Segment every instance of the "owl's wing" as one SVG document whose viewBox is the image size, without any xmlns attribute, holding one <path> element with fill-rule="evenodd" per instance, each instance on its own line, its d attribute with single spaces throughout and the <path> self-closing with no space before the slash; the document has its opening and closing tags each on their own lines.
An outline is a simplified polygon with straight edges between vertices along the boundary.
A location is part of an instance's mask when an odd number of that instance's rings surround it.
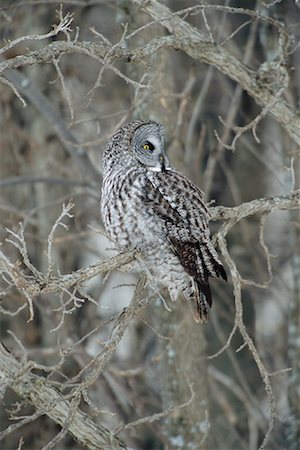
<svg viewBox="0 0 300 450">
<path fill-rule="evenodd" d="M 209 212 L 203 200 L 203 193 L 187 178 L 175 171 L 169 171 L 150 174 L 146 187 L 145 204 L 157 218 L 162 227 L 162 231 L 169 243 L 171 251 L 176 255 L 185 270 L 194 280 L 200 292 L 197 301 L 197 308 L 204 308 L 198 302 L 207 303 L 211 307 L 212 300 L 208 277 L 221 277 L 226 280 L 226 273 L 210 238 L 210 231 L 208 227 Z M 201 315 L 201 311 L 198 311 L 200 320 L 203 315 L 207 316 L 207 308 L 205 303 L 206 312 Z"/>
<path fill-rule="evenodd" d="M 199 242 L 209 231 L 207 224 L 210 214 L 203 200 L 204 195 L 201 190 L 192 183 L 189 179 L 173 170 L 169 170 L 165 172 L 153 172 L 149 175 L 146 187 L 146 192 L 145 201 L 152 210 L 152 212 L 165 221 L 167 226 L 172 226 L 179 233 L 182 240 L 187 241 Z"/>
</svg>

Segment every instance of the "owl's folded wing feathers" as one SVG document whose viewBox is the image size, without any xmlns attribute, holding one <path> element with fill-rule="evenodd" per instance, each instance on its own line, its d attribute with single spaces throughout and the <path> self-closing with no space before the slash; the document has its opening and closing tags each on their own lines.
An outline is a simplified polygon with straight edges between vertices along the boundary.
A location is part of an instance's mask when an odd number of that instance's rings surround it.
<svg viewBox="0 0 300 450">
<path fill-rule="evenodd" d="M 211 293 L 208 281 L 208 277 L 221 277 L 226 280 L 226 273 L 210 238 L 210 232 L 208 226 L 209 212 L 203 200 L 203 193 L 192 182 L 182 175 L 174 171 L 161 172 L 155 173 L 150 176 L 146 185 L 145 196 L 145 206 L 151 209 L 151 214 L 156 215 L 162 225 L 162 231 L 170 245 L 170 249 L 178 258 L 186 272 L 194 279 L 200 292 L 210 307 L 212 303 Z M 197 303 L 197 308 L 200 309 L 199 303 L 201 299 Z M 201 311 L 198 311 L 199 316 L 201 321 Z M 204 315 L 207 316 L 207 310 Z"/>
</svg>

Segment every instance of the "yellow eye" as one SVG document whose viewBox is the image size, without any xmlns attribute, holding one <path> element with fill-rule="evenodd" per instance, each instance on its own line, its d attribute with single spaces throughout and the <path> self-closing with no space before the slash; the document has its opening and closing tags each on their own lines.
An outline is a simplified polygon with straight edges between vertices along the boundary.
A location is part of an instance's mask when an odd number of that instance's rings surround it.
<svg viewBox="0 0 300 450">
<path fill-rule="evenodd" d="M 153 151 L 155 147 L 154 146 L 151 142 L 147 141 L 145 143 L 144 141 L 143 148 L 143 149 L 149 151 L 147 150 Z"/>
</svg>

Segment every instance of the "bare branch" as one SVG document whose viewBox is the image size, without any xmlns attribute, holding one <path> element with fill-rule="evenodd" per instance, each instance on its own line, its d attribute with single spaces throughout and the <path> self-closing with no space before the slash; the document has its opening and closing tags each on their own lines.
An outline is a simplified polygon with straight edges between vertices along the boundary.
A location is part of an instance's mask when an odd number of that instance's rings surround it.
<svg viewBox="0 0 300 450">
<path fill-rule="evenodd" d="M 36 108 L 46 119 L 53 128 L 64 147 L 71 157 L 76 159 L 76 161 L 80 168 L 82 173 L 89 182 L 90 187 L 98 186 L 101 181 L 101 175 L 99 172 L 91 162 L 86 152 L 69 129 L 63 118 L 53 107 L 48 99 L 29 78 L 24 76 L 20 73 L 18 71 L 8 70 L 5 75 L 6 79 L 14 85 L 18 91 L 30 100 L 30 101 Z M 0 67 L 2 63 L 0 58 Z"/>
<path fill-rule="evenodd" d="M 184 51 L 193 58 L 214 66 L 221 72 L 240 84 L 240 85 L 248 94 L 254 98 L 257 103 L 263 107 L 267 107 L 269 112 L 278 122 L 282 124 L 291 137 L 300 145 L 300 120 L 297 114 L 282 98 L 280 102 L 276 96 L 277 92 L 272 90 L 268 81 L 260 77 L 260 72 L 257 73 L 244 65 L 225 49 L 221 46 L 217 46 L 207 41 L 206 37 L 194 27 L 179 17 L 180 14 L 185 14 L 188 9 L 173 13 L 165 6 L 155 0 L 150 0 L 146 2 L 142 0 L 131 0 L 133 4 L 136 4 L 156 21 L 166 27 L 171 35 L 176 36 L 177 42 L 177 47 Z M 288 47 L 288 38 L 287 33 L 281 23 L 273 19 L 243 8 L 235 8 L 218 5 L 197 5 L 196 7 L 192 7 L 194 11 L 198 8 L 199 12 L 205 8 L 213 8 L 217 10 L 225 10 L 231 13 L 246 14 L 256 20 L 266 21 L 277 29 L 279 33 L 279 38 L 278 42 L 281 60 L 274 64 L 279 77 L 285 72 L 285 79 L 288 80 L 287 70 L 284 65 Z"/>
<path fill-rule="evenodd" d="M 191 390 L 191 395 L 189 399 L 185 402 L 179 405 L 176 405 L 165 410 L 159 413 L 155 413 L 149 416 L 144 417 L 137 420 L 124 425 L 120 425 L 116 428 L 115 432 L 117 434 L 124 430 L 134 428 L 145 423 L 148 424 L 158 420 L 171 414 L 178 411 L 179 409 L 184 408 L 188 406 L 194 401 L 195 397 L 195 393 L 191 384 L 189 384 L 190 392 Z"/>
<path fill-rule="evenodd" d="M 24 371 L 24 367 L 0 344 L 0 375 L 11 381 L 10 386 L 18 395 L 29 400 L 35 407 L 39 414 L 45 414 L 56 423 L 63 427 L 68 423 L 68 432 L 81 444 L 88 449 L 111 450 L 118 450 L 127 448 L 116 435 L 106 428 L 101 425 L 96 423 L 85 413 L 81 411 L 69 401 L 65 399 L 59 391 L 51 386 L 46 380 Z"/>
<path fill-rule="evenodd" d="M 71 30 L 73 16 L 58 8 L 56 25 L 44 35 L 25 30 L 29 21 L 18 27 L 12 7 L 0 7 L 7 25 L 3 36 L 14 36 L 0 51 L 0 80 L 4 85 L 3 109 L 8 131 L 3 134 L 4 145 L 10 148 L 14 160 L 6 159 L 1 187 L 6 187 L 3 206 L 8 235 L 0 251 L 0 275 L 2 279 L 0 311 L 5 317 L 4 340 L 15 356 L 0 345 L 0 397 L 7 399 L 6 419 L 16 421 L 0 432 L 0 439 L 12 438 L 15 449 L 26 446 L 27 433 L 43 415 L 57 424 L 51 437 L 46 436 L 43 450 L 64 446 L 63 438 L 69 433 L 88 449 L 126 449 L 116 434 L 122 432 L 129 448 L 141 448 L 146 441 L 138 427 L 148 427 L 158 445 L 179 449 L 191 445 L 204 449 L 225 445 L 223 426 L 213 436 L 208 419 L 209 399 L 206 375 L 211 380 L 213 401 L 223 410 L 222 424 L 229 425 L 226 446 L 252 450 L 278 444 L 273 427 L 285 412 L 283 399 L 289 402 L 291 425 L 286 426 L 289 441 L 295 438 L 297 373 L 298 265 L 296 244 L 293 249 L 286 235 L 280 243 L 277 235 L 289 225 L 299 230 L 296 209 L 300 210 L 299 171 L 300 117 L 296 108 L 299 91 L 297 50 L 299 35 L 293 14 L 294 4 L 282 16 L 274 0 L 260 10 L 203 2 L 174 12 L 175 5 L 158 0 L 130 0 L 114 3 L 99 1 L 61 0 L 70 6 L 78 23 L 88 3 L 88 14 L 84 15 L 84 28 Z M 229 192 L 235 207 L 209 207 L 212 221 L 219 221 L 219 228 L 212 239 L 219 247 L 230 276 L 228 284 L 214 283 L 215 293 L 224 299 L 212 311 L 212 323 L 220 348 L 215 350 L 215 340 L 208 343 L 210 361 L 223 353 L 219 369 L 225 360 L 229 373 L 207 366 L 204 328 L 191 323 L 190 312 L 183 302 L 178 302 L 170 315 L 162 307 L 160 298 L 168 311 L 169 299 L 139 253 L 132 248 L 102 262 L 104 239 L 86 231 L 86 221 L 97 222 L 99 213 L 87 202 L 75 201 L 80 213 L 71 222 L 69 194 L 98 198 L 102 176 L 95 161 L 109 134 L 128 120 L 146 116 L 165 123 L 171 146 L 172 162 L 198 184 L 205 166 L 203 185 L 209 197 L 215 179 L 215 193 L 224 174 L 229 186 L 222 190 L 222 198 Z M 242 203 L 246 189 L 257 178 L 251 175 L 241 186 L 239 167 L 250 167 L 246 154 L 226 154 L 226 149 L 235 150 L 237 140 L 250 154 L 251 164 L 263 164 L 270 178 L 252 191 L 254 200 Z M 120 269 L 141 274 L 130 301 L 126 287 L 135 285 L 109 272 Z M 274 352 L 270 339 L 276 328 L 277 339 L 289 327 L 289 363 L 280 343 Z M 52 11 L 47 0 L 29 0 L 18 4 L 30 15 L 32 6 L 43 4 L 40 11 Z M 32 104 L 54 130 L 35 125 L 35 110 L 20 108 Z M 287 192 L 277 197 L 257 199 L 255 194 L 267 186 L 273 192 Z M 265 328 L 262 320 L 254 321 L 253 308 L 259 314 L 275 314 Z M 8 394 L 9 387 L 21 398 L 14 405 Z M 26 316 L 27 307 L 32 324 L 19 327 Z M 92 42 L 80 40 L 89 30 L 93 33 Z M 208 64 L 207 74 L 198 71 L 199 62 Z M 281 292 L 292 297 L 288 311 Z M 61 202 L 66 202 L 59 217 L 53 215 Z M 115 21 L 106 37 L 106 20 Z M 274 244 L 278 256 L 273 265 L 271 250 Z M 259 37 L 264 54 L 254 47 Z M 83 57 L 92 67 L 79 67 Z M 212 118 L 220 115 L 222 124 L 215 125 Z M 280 276 L 272 278 L 272 270 L 280 270 Z M 57 75 L 53 83 L 47 81 L 55 71 Z M 59 226 L 71 231 L 57 234 Z M 192 381 L 193 389 L 189 390 L 185 378 Z M 283 383 L 291 387 L 289 399 Z M 290 283 L 293 269 L 296 274 L 295 283 Z M 256 293 L 263 298 L 264 302 L 256 302 Z M 156 379 L 158 368 L 161 372 L 160 384 Z M 74 252 L 67 247 L 70 243 L 77 248 Z M 221 418 L 211 417 L 216 426 Z M 97 263 L 89 265 L 90 258 L 96 258 Z M 44 24 L 37 22 L 38 29 L 44 30 Z M 251 374 L 244 371 L 250 362 Z M 280 123 L 290 136 L 280 131 Z M 123 289 L 116 292 L 111 283 Z M 153 315 L 145 308 L 151 304 Z M 272 214 L 276 211 L 288 211 L 284 214 Z M 57 184 L 51 192 L 46 187 Z M 264 237 L 266 223 L 270 228 Z"/>
<path fill-rule="evenodd" d="M 73 15 L 67 12 L 65 16 L 63 16 L 61 8 L 60 11 L 57 11 L 60 20 L 58 25 L 53 25 L 53 30 L 43 35 L 34 34 L 30 35 L 22 36 L 10 42 L 0 49 L 0 54 L 3 53 L 24 41 L 36 41 L 43 40 L 47 39 L 51 37 L 57 36 L 57 34 L 61 32 L 66 33 L 70 32 L 71 30 L 70 26 L 73 21 Z"/>
<path fill-rule="evenodd" d="M 100 274 L 105 274 L 112 270 L 114 270 L 133 261 L 136 253 L 133 249 L 123 253 L 122 253 L 103 262 L 94 264 L 82 269 L 80 269 L 70 274 L 52 277 L 49 281 L 46 277 L 39 281 L 28 278 L 17 265 L 11 263 L 5 255 L 0 250 L 0 270 L 7 274 L 14 283 L 17 288 L 24 294 L 26 293 L 31 296 L 34 297 L 41 294 L 59 292 L 63 289 L 68 289 L 92 278 Z"/>
<path fill-rule="evenodd" d="M 58 218 L 55 222 L 52 228 L 48 237 L 48 252 L 47 250 L 48 258 L 48 269 L 47 278 L 50 279 L 52 275 L 53 268 L 52 255 L 52 249 L 53 245 L 54 235 L 58 226 L 61 226 L 67 230 L 67 226 L 61 221 L 65 218 L 71 218 L 75 216 L 71 215 L 69 211 L 75 206 L 70 202 L 65 206 L 64 204 L 62 212 Z"/>
<path fill-rule="evenodd" d="M 64 53 L 77 52 L 87 55 L 102 62 L 127 81 L 141 87 L 141 84 L 129 79 L 112 65 L 112 61 L 117 60 L 128 62 L 141 62 L 158 50 L 163 47 L 170 47 L 184 51 L 193 58 L 214 66 L 220 71 L 235 81 L 254 98 L 256 102 L 264 108 L 263 114 L 268 112 L 280 122 L 295 141 L 300 145 L 300 119 L 294 110 L 282 99 L 278 102 L 278 90 L 272 89 L 269 80 L 263 76 L 263 67 L 257 72 L 250 69 L 243 64 L 224 48 L 207 41 L 204 35 L 177 15 L 190 12 L 186 10 L 173 13 L 166 7 L 155 0 L 150 0 L 145 3 L 143 0 L 130 0 L 154 19 L 154 23 L 161 23 L 172 35 L 154 39 L 142 48 L 135 49 L 129 51 L 120 44 L 112 47 L 105 40 L 101 43 L 81 42 L 57 42 L 50 44 L 42 49 L 0 63 L 0 74 L 10 68 L 15 68 L 31 64 L 50 62 L 56 59 Z M 222 7 L 217 5 L 202 5 L 197 7 L 199 12 L 208 6 L 213 7 L 217 10 L 226 10 L 231 13 L 246 14 L 257 20 L 265 21 L 275 27 L 279 34 L 278 42 L 280 53 L 280 60 L 273 63 L 273 71 L 275 78 L 288 80 L 287 70 L 284 65 L 288 44 L 287 32 L 278 21 L 258 14 L 252 10 L 237 8 Z"/>
<path fill-rule="evenodd" d="M 265 446 L 269 440 L 274 426 L 276 415 L 276 406 L 269 373 L 265 367 L 252 340 L 247 331 L 243 321 L 243 308 L 241 294 L 241 277 L 234 262 L 229 255 L 224 237 L 219 235 L 218 240 L 222 254 L 227 265 L 229 266 L 233 283 L 236 313 L 235 318 L 235 325 L 244 339 L 244 343 L 246 344 L 254 359 L 263 381 L 265 385 L 265 390 L 267 395 L 270 411 L 270 417 L 267 432 L 266 432 L 262 443 L 259 448 L 261 450 L 265 449 Z"/>
<path fill-rule="evenodd" d="M 64 292 L 69 289 L 75 287 L 99 274 L 103 274 L 127 264 L 133 261 L 137 253 L 133 250 L 129 250 L 101 263 L 97 263 L 85 268 L 80 269 L 70 274 L 58 276 L 46 276 L 37 271 L 32 265 L 29 260 L 22 228 L 20 236 L 10 231 L 16 239 L 10 242 L 19 249 L 22 255 L 25 265 L 30 269 L 32 273 L 36 273 L 37 278 L 27 277 L 18 265 L 13 263 L 0 251 L 0 270 L 17 289 L 27 298 L 32 311 L 31 299 L 41 294 L 55 293 Z M 256 214 L 265 214 L 272 211 L 299 208 L 300 204 L 300 189 L 284 196 L 254 200 L 232 208 L 220 207 L 214 207 L 210 208 L 211 216 L 212 220 L 225 220 L 219 232 L 224 237 L 231 227 L 243 218 Z"/>
<path fill-rule="evenodd" d="M 111 331 L 109 339 L 103 350 L 93 359 L 94 366 L 90 372 L 86 376 L 80 387 L 80 390 L 86 389 L 94 383 L 114 353 L 115 349 L 122 338 L 128 325 L 129 321 L 134 314 L 138 306 L 141 296 L 141 295 L 146 283 L 146 279 L 145 275 L 142 275 L 137 283 L 133 297 L 129 306 L 120 313 L 116 320 L 112 331 Z M 74 381 L 82 374 L 78 374 L 73 381 Z M 85 366 L 84 371 L 89 367 Z"/>
<path fill-rule="evenodd" d="M 287 210 L 300 208 L 300 190 L 296 190 L 287 195 L 270 198 L 257 199 L 249 202 L 246 202 L 236 207 L 230 208 L 220 206 L 218 207 L 211 207 L 210 212 L 212 220 L 223 220 L 227 222 L 224 226 L 229 228 L 242 219 L 257 214 L 263 214 L 278 210 Z"/>
</svg>

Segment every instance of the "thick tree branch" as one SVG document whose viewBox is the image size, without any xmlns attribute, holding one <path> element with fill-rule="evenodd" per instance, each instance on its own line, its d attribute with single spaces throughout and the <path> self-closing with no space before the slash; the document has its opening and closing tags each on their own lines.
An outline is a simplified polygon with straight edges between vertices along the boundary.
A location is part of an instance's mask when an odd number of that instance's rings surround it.
<svg viewBox="0 0 300 450">
<path fill-rule="evenodd" d="M 24 273 L 17 265 L 10 262 L 6 256 L 0 251 L 0 270 L 8 276 L 18 290 L 22 293 L 28 295 L 31 299 L 41 294 L 56 293 L 73 287 L 98 275 L 107 273 L 131 262 L 134 260 L 135 252 L 136 251 L 130 250 L 129 251 L 122 253 L 103 262 L 90 265 L 90 266 L 80 269 L 70 274 L 63 275 L 56 277 L 48 277 L 40 274 L 39 278 L 35 277 L 34 279 L 24 274 Z"/>
<path fill-rule="evenodd" d="M 118 450 L 127 448 L 116 435 L 106 428 L 101 425 L 96 423 L 85 413 L 79 410 L 73 411 L 71 402 L 65 399 L 59 391 L 50 385 L 48 381 L 29 373 L 26 367 L 15 359 L 13 355 L 8 352 L 2 344 L 0 344 L 0 376 L 3 382 L 10 386 L 19 396 L 30 401 L 35 407 L 40 414 L 45 414 L 55 422 L 63 427 L 70 417 L 72 417 L 68 429 L 71 435 L 81 444 L 85 447 L 91 450 Z"/>
<path fill-rule="evenodd" d="M 10 69 L 15 69 L 29 65 L 52 62 L 54 59 L 58 59 L 62 54 L 75 53 L 85 54 L 103 63 L 104 58 L 107 63 L 117 60 L 125 62 L 141 62 L 163 47 L 176 47 L 177 41 L 175 37 L 168 36 L 154 39 L 147 44 L 140 48 L 134 49 L 127 49 L 121 46 L 114 46 L 113 48 L 107 43 L 97 43 L 86 41 L 77 42 L 63 41 L 54 42 L 38 50 L 30 52 L 25 55 L 20 55 L 0 62 L 0 75 Z"/>
<path fill-rule="evenodd" d="M 162 445 L 179 450 L 193 444 L 195 448 L 239 447 L 252 450 L 278 444 L 276 435 L 285 433 L 292 448 L 297 440 L 297 344 L 298 275 L 291 284 L 291 269 L 297 274 L 297 253 L 293 231 L 297 229 L 300 198 L 299 183 L 298 145 L 300 141 L 299 86 L 299 37 L 295 1 L 284 11 L 272 0 L 258 8 L 233 7 L 206 1 L 174 3 L 161 0 L 124 0 L 107 9 L 108 2 L 76 1 L 66 14 L 62 5 L 56 12 L 58 25 L 45 24 L 45 11 L 53 18 L 53 8 L 41 4 L 41 19 L 30 28 L 14 14 L 14 8 L 4 8 L 4 40 L 0 49 L 0 82 L 3 86 L 6 129 L 2 141 L 13 156 L 5 158 L 4 178 L 0 183 L 4 187 L 7 236 L 0 251 L 0 312 L 5 322 L 4 346 L 0 346 L 0 397 L 6 405 L 0 445 L 21 449 L 30 446 L 29 438 L 45 417 L 50 434 L 43 433 L 44 450 L 67 446 L 67 433 L 88 449 L 126 449 L 119 436 L 133 449 Z M 212 310 L 210 326 L 220 342 L 209 340 L 209 354 L 226 367 L 227 379 L 214 372 L 213 399 L 208 395 L 205 328 L 193 324 L 187 302 L 179 301 L 171 314 L 160 288 L 154 284 L 146 291 L 148 272 L 138 251 L 128 250 L 106 260 L 87 266 L 89 258 L 98 254 L 105 242 L 85 230 L 87 222 L 98 220 L 97 212 L 81 195 L 97 197 L 102 176 L 93 160 L 108 135 L 129 119 L 149 116 L 165 124 L 174 163 L 197 183 L 205 165 L 206 186 L 223 171 L 233 203 L 217 202 L 236 207 L 209 205 L 211 217 L 218 229 L 213 238 L 229 276 L 228 285 L 214 283 L 217 307 Z M 76 189 L 76 218 L 71 213 L 71 201 L 65 206 L 57 219 L 57 204 L 67 198 L 72 186 Z M 238 139 L 250 154 L 224 161 L 222 150 L 233 150 Z M 277 393 L 287 400 L 286 382 L 290 385 L 289 404 L 291 413 L 284 424 L 277 423 L 285 413 Z M 289 328 L 289 353 L 283 351 L 280 329 Z M 28 22 L 36 1 L 20 2 Z M 132 272 L 129 280 L 117 273 L 105 283 L 108 273 L 120 269 Z M 206 143 L 213 139 L 212 129 L 217 140 L 206 164 Z M 257 195 L 263 188 L 269 197 L 279 190 L 287 195 L 259 199 Z M 36 120 L 35 108 L 48 124 L 52 134 Z M 140 276 L 130 302 L 131 280 L 140 272 Z M 84 143 L 82 136 L 90 132 L 101 137 Z M 216 108 L 220 110 L 219 126 L 212 123 Z M 253 200 L 242 203 L 250 185 Z M 91 30 L 91 43 L 80 40 Z M 204 77 L 196 68 L 210 68 Z M 289 379 L 276 376 L 290 370 Z M 220 421 L 215 419 L 220 408 L 224 412 Z M 257 52 L 256 39 L 260 39 L 262 51 Z M 25 218 L 18 228 L 15 217 Z M 31 80 L 32 65 L 38 81 Z M 77 247 L 69 251 L 68 241 Z M 141 311 L 151 303 L 151 311 Z M 285 170 L 291 159 L 288 176 Z M 83 58 L 88 66 L 81 68 Z"/>
<path fill-rule="evenodd" d="M 132 3 L 138 6 L 153 19 L 167 28 L 169 32 L 178 39 L 178 46 L 190 56 L 195 59 L 214 66 L 221 72 L 240 84 L 240 85 L 262 107 L 267 108 L 266 113 L 269 112 L 278 122 L 282 124 L 291 137 L 300 145 L 300 121 L 299 112 L 295 111 L 284 101 L 282 97 L 278 97 L 278 92 L 274 92 L 266 78 L 266 74 L 263 70 L 256 72 L 245 66 L 228 51 L 222 47 L 210 42 L 205 35 L 173 13 L 170 9 L 155 0 L 131 0 Z M 284 66 L 285 61 L 280 61 L 274 66 L 280 87 L 286 88 L 288 84 L 288 77 L 287 70 Z M 252 11 L 250 11 L 240 8 L 240 14 L 251 13 L 253 19 L 266 20 L 261 16 Z M 228 8 L 229 12 L 238 12 L 238 9 Z M 279 27 L 279 23 L 273 20 L 273 25 Z M 281 27 L 282 35 L 285 30 Z M 202 8 L 208 7 L 203 5 Z"/>
<path fill-rule="evenodd" d="M 220 220 L 229 221 L 233 224 L 236 223 L 244 218 L 257 214 L 262 214 L 269 213 L 276 210 L 288 210 L 295 209 L 300 207 L 300 191 L 299 189 L 289 193 L 291 194 L 276 197 L 256 199 L 252 201 L 244 203 L 235 207 L 225 207 L 221 206 L 215 207 L 210 207 L 210 213 L 213 221 Z"/>
<path fill-rule="evenodd" d="M 48 63 L 53 61 L 63 54 L 74 52 L 85 54 L 105 64 L 108 68 L 112 68 L 111 63 L 116 60 L 131 62 L 142 63 L 154 53 L 164 47 L 180 49 L 195 59 L 214 66 L 220 71 L 238 83 L 257 103 L 263 107 L 262 116 L 270 113 L 277 121 L 281 123 L 292 138 L 300 145 L 300 121 L 299 114 L 283 100 L 282 95 L 288 84 L 288 75 L 285 65 L 285 54 L 281 55 L 281 60 L 267 67 L 262 67 L 256 72 L 248 68 L 223 47 L 209 41 L 206 36 L 169 9 L 155 0 L 150 0 L 146 2 L 142 0 L 130 0 L 154 19 L 154 21 L 166 27 L 171 35 L 156 38 L 139 48 L 127 50 L 122 43 L 112 46 L 107 42 L 102 43 L 61 41 L 52 43 L 41 49 L 0 62 L 0 75 L 10 69 L 16 68 L 39 63 Z M 253 20 L 267 20 L 256 12 L 243 9 L 231 8 L 230 12 L 243 14 L 251 12 Z M 285 31 L 278 22 L 273 20 L 272 24 L 278 28 L 282 35 L 278 38 L 285 42 Z M 276 84 L 277 88 L 272 87 L 272 83 Z M 270 75 L 273 80 L 270 84 Z M 282 48 L 283 53 L 287 48 Z"/>
<path fill-rule="evenodd" d="M 31 264 L 28 258 L 26 247 L 23 236 L 21 231 L 21 235 L 13 234 L 15 240 L 10 240 L 22 253 L 25 264 L 35 276 L 27 276 L 19 265 L 12 262 L 8 259 L 4 253 L 0 251 L 0 270 L 7 281 L 17 288 L 27 299 L 30 305 L 34 297 L 42 294 L 57 293 L 64 292 L 72 288 L 78 287 L 84 282 L 100 274 L 105 274 L 120 267 L 130 263 L 135 260 L 136 250 L 129 250 L 107 260 L 78 270 L 70 274 L 55 276 L 44 275 L 36 270 Z M 300 189 L 285 196 L 281 196 L 272 198 L 264 198 L 244 203 L 236 207 L 231 208 L 219 207 L 211 207 L 210 209 L 212 220 L 220 220 L 224 221 L 222 232 L 224 237 L 232 226 L 242 219 L 255 214 L 263 214 L 278 210 L 290 210 L 300 207 Z"/>
<path fill-rule="evenodd" d="M 10 69 L 41 63 L 48 63 L 53 61 L 63 54 L 76 52 L 87 55 L 105 64 L 111 68 L 111 63 L 116 60 L 131 62 L 142 63 L 154 53 L 164 47 L 180 49 L 195 59 L 214 66 L 220 71 L 234 80 L 255 99 L 257 103 L 263 107 L 263 114 L 269 113 L 282 124 L 293 139 L 300 145 L 300 121 L 299 114 L 290 107 L 283 99 L 281 95 L 288 84 L 287 70 L 284 65 L 282 60 L 266 70 L 263 66 L 256 72 L 250 69 L 243 64 L 224 48 L 208 41 L 205 35 L 173 13 L 166 7 L 155 0 L 150 0 L 146 2 L 142 0 L 131 0 L 145 12 L 153 18 L 155 22 L 161 23 L 172 35 L 156 38 L 139 48 L 127 50 L 122 44 L 111 47 L 108 42 L 102 43 L 61 41 L 52 43 L 41 49 L 0 62 L 0 75 Z M 279 85 L 281 89 L 273 89 L 269 79 L 271 73 L 274 82 Z M 263 16 L 256 15 L 257 19 L 263 20 Z M 241 9 L 241 14 L 245 11 Z"/>
</svg>

